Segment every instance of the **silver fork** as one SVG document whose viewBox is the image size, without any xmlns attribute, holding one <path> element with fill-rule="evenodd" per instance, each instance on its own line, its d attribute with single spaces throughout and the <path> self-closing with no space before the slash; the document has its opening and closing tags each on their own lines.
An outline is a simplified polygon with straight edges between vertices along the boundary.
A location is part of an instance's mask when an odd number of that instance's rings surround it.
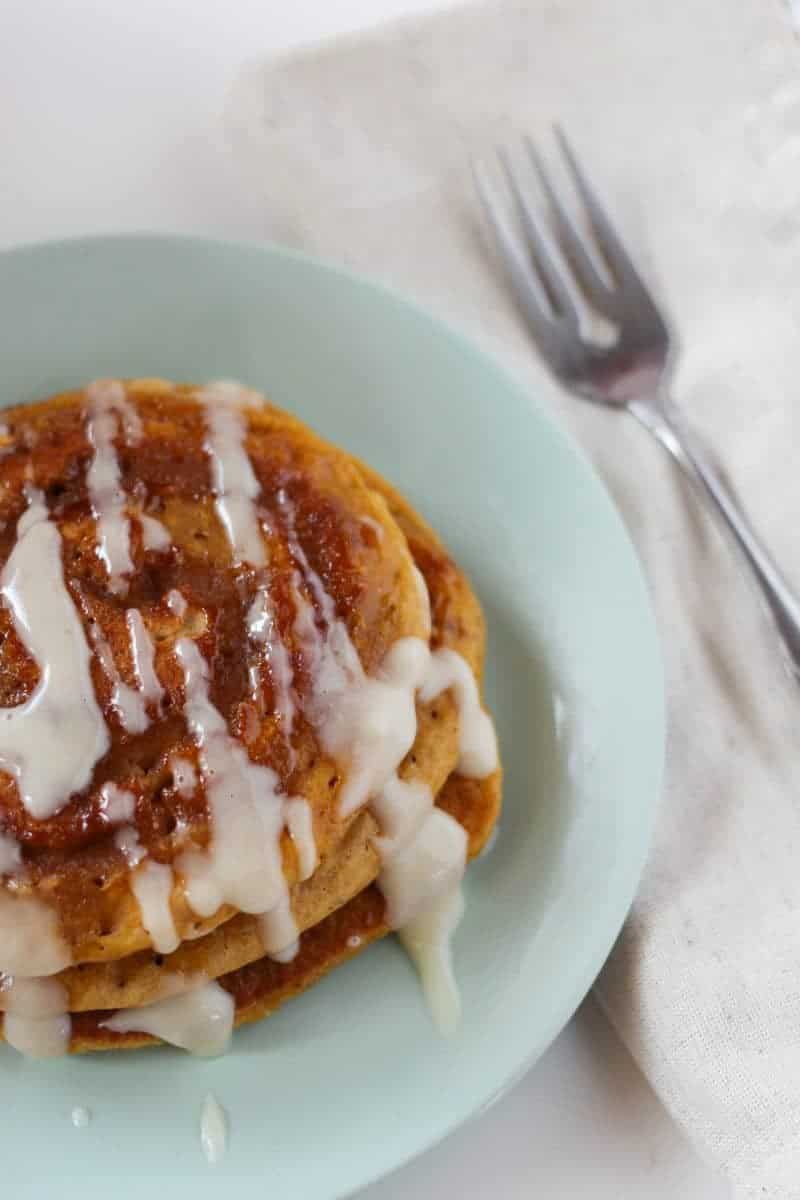
<svg viewBox="0 0 800 1200">
<path fill-rule="evenodd" d="M 525 193 L 524 185 L 506 153 L 499 153 L 518 213 L 523 240 L 510 231 L 482 170 L 475 167 L 475 184 L 515 292 L 539 348 L 549 367 L 568 389 L 585 399 L 631 413 L 652 433 L 680 465 L 730 533 L 752 571 L 776 627 L 787 665 L 794 676 L 800 680 L 800 602 L 726 487 L 680 421 L 667 387 L 671 353 L 670 335 L 666 323 L 590 185 L 562 131 L 555 132 L 589 222 L 596 249 L 608 269 L 608 281 L 599 272 L 580 233 L 559 198 L 530 138 L 524 142 L 547 203 L 551 228 L 571 273 L 571 288 L 549 250 L 541 225 Z M 615 328 L 615 341 L 603 347 L 583 337 L 573 291 Z"/>
</svg>

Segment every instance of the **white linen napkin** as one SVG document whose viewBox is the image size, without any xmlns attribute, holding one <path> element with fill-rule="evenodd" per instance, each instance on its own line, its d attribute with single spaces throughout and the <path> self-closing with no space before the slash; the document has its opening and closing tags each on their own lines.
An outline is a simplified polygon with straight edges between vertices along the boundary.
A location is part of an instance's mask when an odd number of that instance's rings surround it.
<svg viewBox="0 0 800 1200">
<path fill-rule="evenodd" d="M 542 368 L 491 252 L 483 243 L 470 181 L 468 155 L 530 130 L 550 152 L 549 122 L 561 120 L 671 315 L 682 346 L 674 389 L 690 421 L 715 449 L 769 546 L 800 589 L 800 483 L 795 472 L 800 433 L 800 53 L 788 11 L 776 0 L 705 0 L 657 5 L 631 0 L 538 0 L 532 3 L 493 1 L 273 62 L 255 62 L 231 89 L 225 125 L 247 186 L 263 198 L 264 234 L 306 247 L 391 282 L 454 321 L 521 374 L 587 448 L 621 508 L 649 575 L 667 666 L 670 730 L 666 789 L 651 859 L 628 925 L 597 987 L 608 1014 L 664 1101 L 707 1157 L 726 1171 L 743 1197 L 800 1197 L 800 687 L 789 683 L 745 573 L 663 452 L 635 422 L 562 395 Z"/>
</svg>

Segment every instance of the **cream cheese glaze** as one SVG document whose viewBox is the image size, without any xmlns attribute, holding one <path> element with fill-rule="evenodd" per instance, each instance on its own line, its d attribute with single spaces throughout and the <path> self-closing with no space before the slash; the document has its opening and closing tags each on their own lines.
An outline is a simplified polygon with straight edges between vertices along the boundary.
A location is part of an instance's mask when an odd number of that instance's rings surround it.
<svg viewBox="0 0 800 1200">
<path fill-rule="evenodd" d="M 63 938 L 55 911 L 38 897 L 29 895 L 16 895 L 0 889 L 0 972 L 16 976 L 44 976 L 56 974 L 71 963 L 70 949 Z"/>
<path fill-rule="evenodd" d="M 108 821 L 113 824 L 131 821 L 135 814 L 135 797 L 133 793 L 116 785 L 113 781 L 108 781 L 102 787 L 100 793 L 103 811 Z"/>
<path fill-rule="evenodd" d="M 464 901 L 461 887 L 445 892 L 439 900 L 406 923 L 399 932 L 400 940 L 417 969 L 430 1012 L 437 1027 L 445 1035 L 452 1034 L 458 1028 L 461 1011 L 461 999 L 452 964 L 451 939 L 464 913 Z"/>
<path fill-rule="evenodd" d="M 155 648 L 140 611 L 136 609 L 129 609 L 126 613 L 126 623 L 130 638 L 134 670 L 139 685 L 138 692 L 145 704 L 150 704 L 157 708 L 163 697 L 163 689 L 155 670 Z"/>
<path fill-rule="evenodd" d="M 173 871 L 169 865 L 145 859 L 131 875 L 131 887 L 139 905 L 143 927 L 149 935 L 154 949 L 162 954 L 172 953 L 180 943 L 171 910 L 170 903 L 173 885 Z"/>
<path fill-rule="evenodd" d="M 271 769 L 252 762 L 242 744 L 229 734 L 227 723 L 208 697 L 208 667 L 193 640 L 181 639 L 174 650 L 184 672 L 186 701 L 183 709 L 187 725 L 197 745 L 199 763 L 207 791 L 213 838 L 208 852 L 187 851 L 177 864 L 185 879 L 187 899 L 197 914 L 210 917 L 226 902 L 245 912 L 261 914 L 277 905 L 286 887 L 282 869 L 280 838 L 284 823 L 284 797 L 279 793 L 277 776 Z"/>
<path fill-rule="evenodd" d="M 298 877 L 302 881 L 311 877 L 318 863 L 318 857 L 313 828 L 313 820 L 310 806 L 306 800 L 300 797 L 289 799 L 286 805 L 286 824 L 298 855 Z"/>
<path fill-rule="evenodd" d="M 13 977 L 6 977 L 2 990 L 4 1002 L 3 1033 L 8 1044 L 28 1057 L 43 1058 L 63 1055 L 68 1049 L 72 1022 L 67 1011 L 67 995 L 63 985 L 54 979 Z"/>
<path fill-rule="evenodd" d="M 204 1100 L 201 1112 L 200 1133 L 201 1146 L 206 1159 L 210 1166 L 214 1166 L 224 1157 L 227 1147 L 228 1125 L 224 1110 L 215 1096 L 210 1092 Z"/>
<path fill-rule="evenodd" d="M 169 549 L 172 543 L 169 531 L 156 519 L 146 514 L 141 514 L 139 518 L 142 529 L 142 540 L 145 550 L 162 551 Z"/>
<path fill-rule="evenodd" d="M 275 693 L 277 711 L 281 718 L 284 734 L 288 737 L 292 731 L 296 709 L 293 693 L 293 671 L 290 657 L 286 646 L 278 633 L 267 584 L 259 587 L 248 611 L 246 620 L 248 636 L 254 644 L 262 650 L 270 665 Z M 257 681 L 253 683 L 254 693 L 258 688 Z"/>
<path fill-rule="evenodd" d="M 112 590 L 121 594 L 126 590 L 128 577 L 134 568 L 130 554 L 130 523 L 126 512 L 127 498 L 122 488 L 120 468 L 114 443 L 119 424 L 127 442 L 137 442 L 143 433 L 137 412 L 128 402 L 121 384 L 114 380 L 98 380 L 86 389 L 89 410 L 87 436 L 94 450 L 94 456 L 87 472 L 87 486 L 97 525 L 97 552 L 107 569 Z"/>
<path fill-rule="evenodd" d="M 220 383 L 209 386 L 201 394 L 208 417 L 208 434 L 206 446 L 216 498 L 216 511 L 225 530 L 236 560 L 258 567 L 266 564 L 266 551 L 254 504 L 260 489 L 244 445 L 245 424 L 241 409 L 253 395 L 235 384 Z"/>
<path fill-rule="evenodd" d="M 139 1008 L 119 1011 L 101 1023 L 101 1028 L 120 1033 L 135 1032 L 149 1034 L 195 1055 L 209 1057 L 221 1054 L 227 1049 L 233 1026 L 234 1002 L 230 994 L 215 982 L 205 982 L 178 995 Z"/>
<path fill-rule="evenodd" d="M 0 710 L 0 766 L 15 778 L 23 805 L 34 818 L 43 819 L 52 815 L 67 803 L 71 794 L 88 786 L 95 763 L 109 748 L 109 735 L 94 692 L 89 666 L 91 655 L 78 614 L 65 585 L 61 560 L 61 537 L 57 526 L 49 520 L 42 493 L 30 487 L 27 492 L 28 507 L 17 524 L 17 541 L 0 576 L 0 597 L 11 613 L 16 634 L 37 665 L 41 678 L 28 699 L 16 707 Z"/>
<path fill-rule="evenodd" d="M 96 623 L 90 623 L 89 628 L 90 638 L 98 661 L 111 686 L 111 703 L 124 730 L 132 734 L 142 733 L 147 727 L 149 722 L 144 696 L 139 689 L 126 683 L 122 678 L 116 666 L 111 648 Z"/>
</svg>

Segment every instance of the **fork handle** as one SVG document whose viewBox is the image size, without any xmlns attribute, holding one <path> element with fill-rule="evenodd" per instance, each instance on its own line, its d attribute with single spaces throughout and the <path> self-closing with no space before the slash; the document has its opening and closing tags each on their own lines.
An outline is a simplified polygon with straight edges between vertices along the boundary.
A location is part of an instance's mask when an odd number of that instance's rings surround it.
<svg viewBox="0 0 800 1200">
<path fill-rule="evenodd" d="M 698 446 L 695 438 L 683 428 L 672 405 L 662 400 L 656 408 L 651 402 L 632 401 L 628 408 L 654 435 L 680 465 L 727 529 L 752 572 L 768 611 L 774 622 L 789 669 L 796 679 L 800 679 L 800 601 L 764 545 L 754 532 L 742 510 Z"/>
</svg>

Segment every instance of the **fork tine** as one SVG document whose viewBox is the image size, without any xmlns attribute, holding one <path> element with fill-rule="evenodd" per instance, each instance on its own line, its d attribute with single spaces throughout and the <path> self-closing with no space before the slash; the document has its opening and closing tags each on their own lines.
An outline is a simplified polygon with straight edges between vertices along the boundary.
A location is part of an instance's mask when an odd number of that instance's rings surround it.
<svg viewBox="0 0 800 1200">
<path fill-rule="evenodd" d="M 554 126 L 554 132 L 574 180 L 576 187 L 588 213 L 593 230 L 604 256 L 622 291 L 645 312 L 650 320 L 656 318 L 663 329 L 663 322 L 649 291 L 634 265 L 632 260 L 609 218 L 601 205 L 563 131 L 559 126 Z"/>
<path fill-rule="evenodd" d="M 524 260 L 516 241 L 509 231 L 500 213 L 482 172 L 473 160 L 471 164 L 475 188 L 495 237 L 498 249 L 519 302 L 543 354 L 555 364 L 563 359 L 564 345 L 557 327 L 540 302 L 532 282 L 530 269 Z"/>
<path fill-rule="evenodd" d="M 580 236 L 552 184 L 539 154 L 531 137 L 526 135 L 524 139 L 526 147 L 549 205 L 560 243 L 587 297 L 596 308 L 606 316 L 613 317 L 617 313 L 613 290 L 604 282 L 591 259 Z"/>
<path fill-rule="evenodd" d="M 532 259 L 554 313 L 577 331 L 579 325 L 578 314 L 569 291 L 565 285 L 558 269 L 554 263 L 531 207 L 523 191 L 507 151 L 501 148 L 499 156 L 517 207 Z"/>
</svg>

